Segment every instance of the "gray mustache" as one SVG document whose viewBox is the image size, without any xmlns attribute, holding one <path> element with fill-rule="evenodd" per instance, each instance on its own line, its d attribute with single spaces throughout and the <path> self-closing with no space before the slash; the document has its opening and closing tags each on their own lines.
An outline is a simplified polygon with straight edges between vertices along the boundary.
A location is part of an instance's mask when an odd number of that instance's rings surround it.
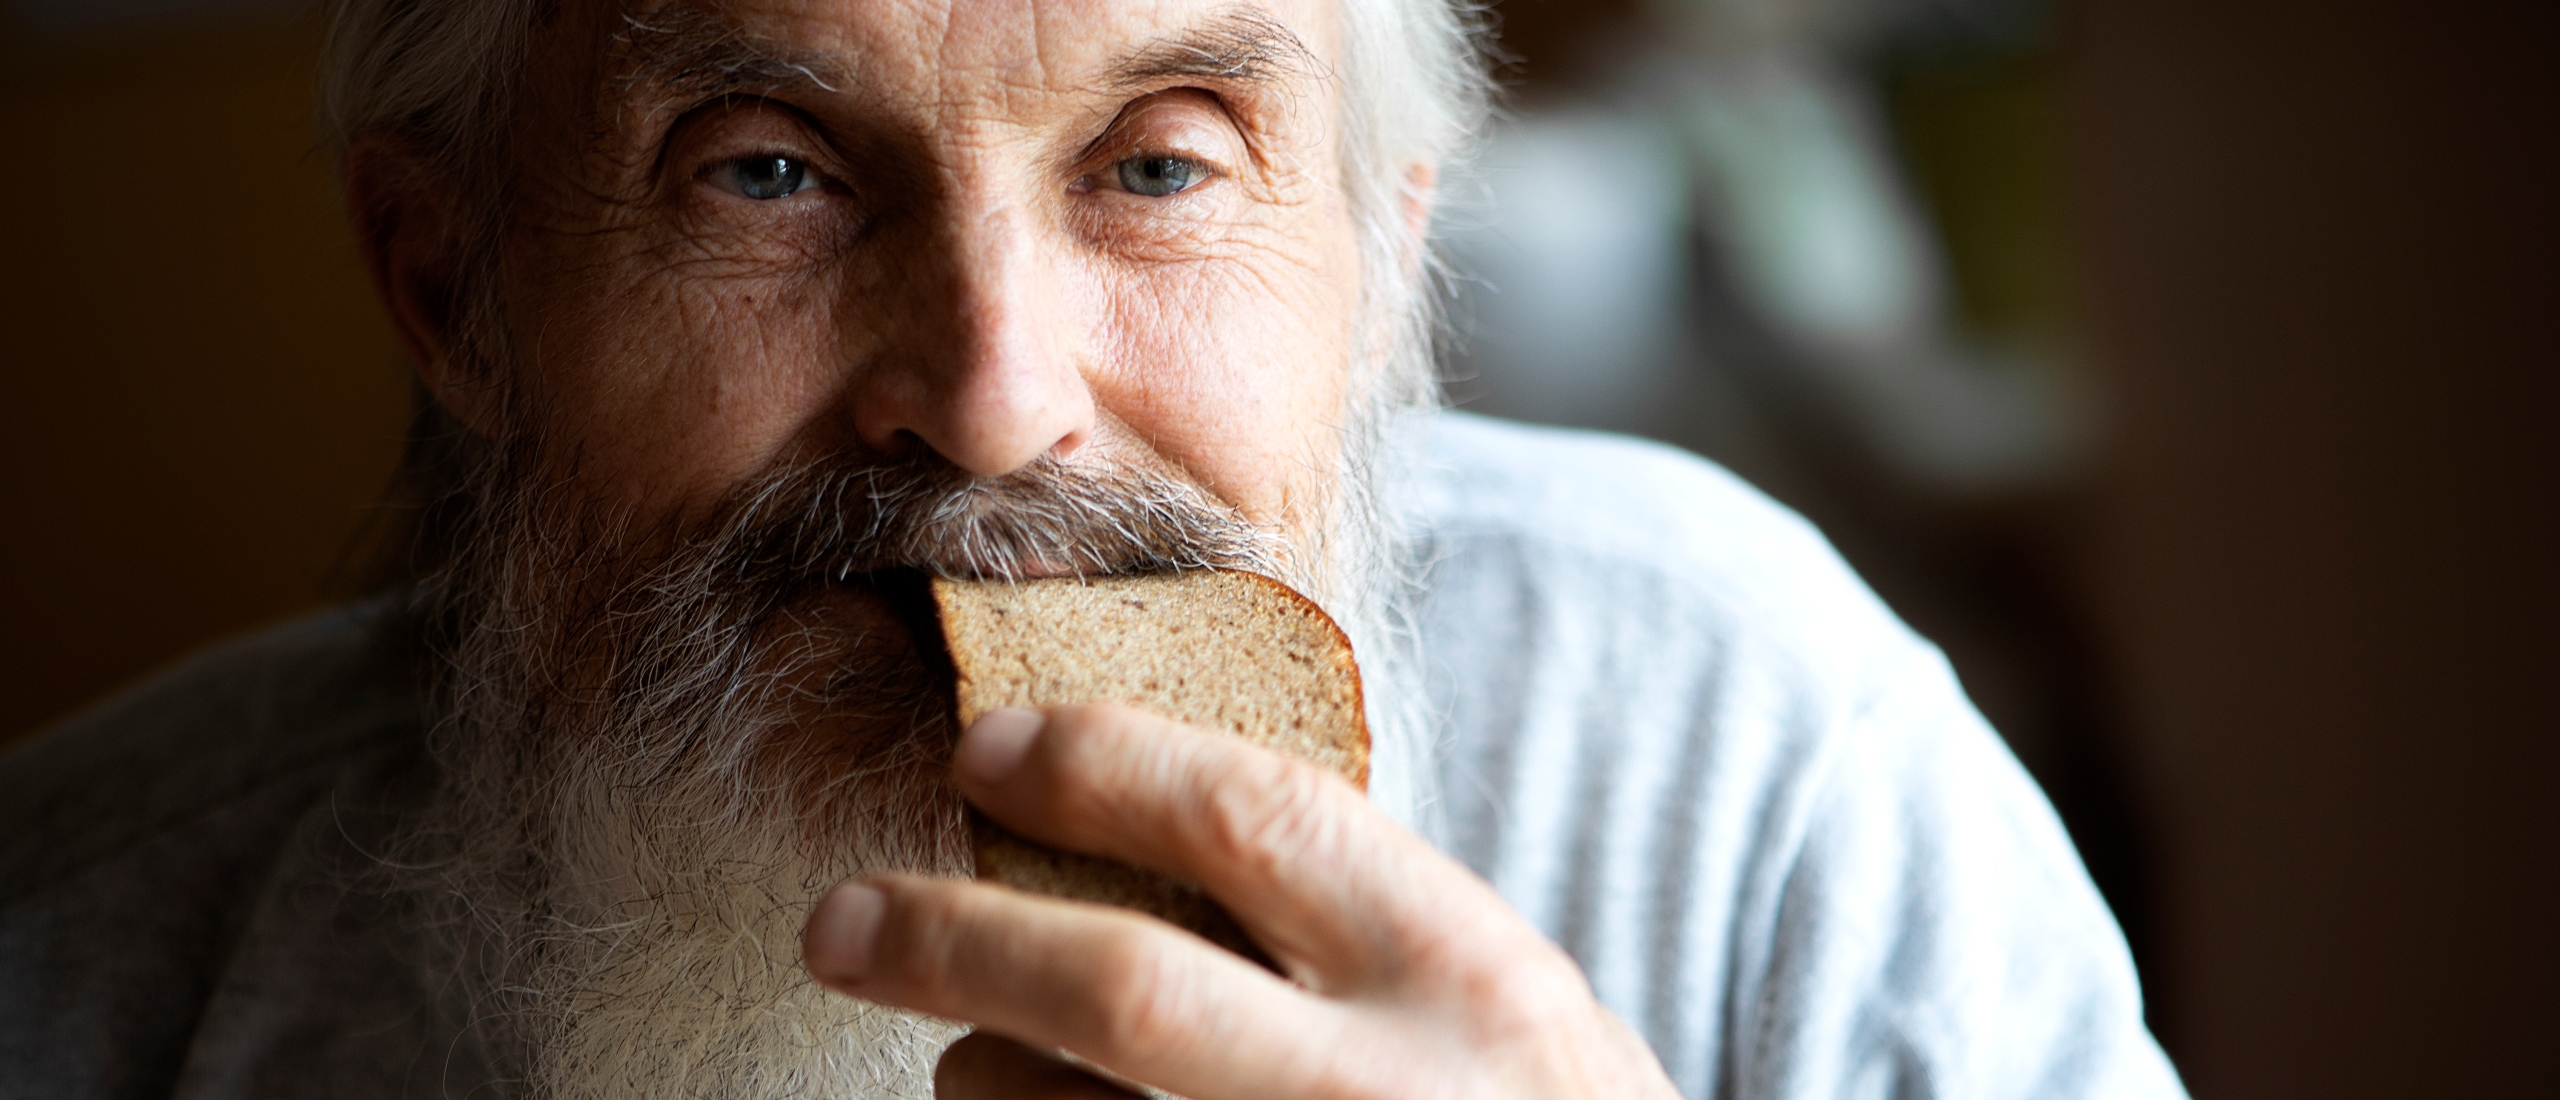
<svg viewBox="0 0 2560 1100">
<path fill-rule="evenodd" d="M 1092 575 L 1213 567 L 1270 573 L 1280 567 L 1283 541 L 1189 480 L 1169 471 L 1118 464 L 1068 464 L 1045 456 L 1020 470 L 996 478 L 977 476 L 929 452 L 893 462 L 823 462 L 780 468 L 734 494 L 707 552 L 709 560 L 725 562 L 726 582 L 766 587 L 908 568 L 953 577 L 1012 579 L 1053 574 Z"/>
<path fill-rule="evenodd" d="M 480 697 L 520 700 L 523 711 L 490 720 L 499 729 L 582 728 L 581 751 L 604 740 L 646 772 L 708 753 L 737 767 L 763 740 L 753 733 L 792 670 L 811 658 L 839 664 L 844 655 L 788 624 L 775 632 L 775 616 L 820 585 L 851 581 L 884 592 L 921 573 L 994 578 L 1219 567 L 1277 574 L 1285 543 L 1184 477 L 1119 463 L 1041 461 L 1002 477 L 984 479 L 929 455 L 890 462 L 817 461 L 776 466 L 734 491 L 713 512 L 655 549 L 632 549 L 629 528 L 608 520 L 560 521 L 558 512 L 519 511 L 509 551 L 475 561 L 485 572 L 461 575 L 440 590 L 452 609 L 451 668 L 481 670 L 479 684 L 515 684 Z M 827 692 L 876 692 L 883 687 L 855 662 L 829 678 Z"/>
</svg>

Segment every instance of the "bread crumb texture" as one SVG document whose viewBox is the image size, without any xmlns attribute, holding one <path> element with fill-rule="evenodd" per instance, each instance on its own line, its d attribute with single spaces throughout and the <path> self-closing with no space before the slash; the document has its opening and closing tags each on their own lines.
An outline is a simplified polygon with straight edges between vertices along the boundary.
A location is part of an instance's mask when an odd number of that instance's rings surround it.
<svg viewBox="0 0 2560 1100">
<path fill-rule="evenodd" d="M 957 711 L 963 727 L 989 709 L 1109 702 L 1135 706 L 1204 728 L 1224 731 L 1323 767 L 1365 788 L 1369 755 L 1358 671 L 1344 634 L 1314 604 L 1276 581 L 1243 572 L 1201 571 L 1085 580 L 1066 578 L 1017 582 L 936 580 L 935 599 L 956 676 Z"/>
<path fill-rule="evenodd" d="M 1317 606 L 1280 583 L 1249 573 L 1204 570 L 1146 576 L 1013 582 L 935 580 L 934 599 L 955 674 L 957 714 L 962 728 L 990 709 L 1111 702 L 1138 707 L 1202 728 L 1223 731 L 1333 771 L 1365 789 L 1370 755 L 1358 671 L 1347 638 Z M 1227 913 L 1194 885 L 1102 859 L 1050 849 L 1012 834 L 973 809 L 971 817 L 978 876 L 1023 890 L 1146 911 L 1264 964 L 1272 964 Z"/>
</svg>

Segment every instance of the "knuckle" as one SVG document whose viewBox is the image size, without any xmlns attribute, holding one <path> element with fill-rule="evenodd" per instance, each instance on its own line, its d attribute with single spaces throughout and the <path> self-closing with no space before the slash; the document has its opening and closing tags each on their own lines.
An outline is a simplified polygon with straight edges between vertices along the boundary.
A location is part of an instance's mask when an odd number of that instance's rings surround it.
<svg viewBox="0 0 2560 1100">
<path fill-rule="evenodd" d="M 1575 1017 L 1591 1000 L 1587 984 L 1569 962 L 1552 957 L 1554 952 L 1541 943 L 1535 951 L 1498 951 L 1462 974 L 1459 985 L 1460 1002 L 1468 1006 L 1476 1028 L 1491 1043 L 1506 1045 L 1555 1035 L 1559 1021 Z"/>
<path fill-rule="evenodd" d="M 1139 780 L 1133 769 L 1143 769 L 1147 753 L 1143 728 L 1151 716 L 1129 708 L 1105 704 L 1059 707 L 1051 712 L 1049 767 L 1041 769 L 1049 811 L 1055 824 L 1080 837 L 1111 827 L 1122 815 Z"/>
<path fill-rule="evenodd" d="M 1092 992 L 1095 1002 L 1088 1016 L 1092 1029 L 1090 1040 L 1113 1057 L 1150 1061 L 1183 1047 L 1195 1028 L 1189 969 L 1181 964 L 1167 937 L 1144 928 L 1131 928 L 1110 937 L 1099 949 Z"/>
<path fill-rule="evenodd" d="M 985 889 L 962 881 L 905 877 L 889 892 L 889 902 L 875 950 L 874 990 L 893 994 L 903 1005 L 931 1010 L 955 1005 L 968 998 L 970 968 L 964 962 L 970 956 L 996 949 L 988 922 L 989 899 Z"/>
<path fill-rule="evenodd" d="M 1310 767 L 1272 756 L 1244 757 L 1209 784 L 1205 796 L 1206 837 L 1211 857 L 1264 871 L 1324 859 L 1338 841 L 1340 824 L 1329 777 Z"/>
<path fill-rule="evenodd" d="M 1073 848 L 1087 848 L 1113 833 L 1123 808 L 1108 788 L 1083 775 L 1071 774 L 1057 778 L 1047 795 L 1047 824 L 1057 831 L 1056 839 Z"/>
<path fill-rule="evenodd" d="M 1099 706 L 1058 707 L 1050 713 L 1050 726 L 1043 734 L 1045 766 L 1035 770 L 1049 821 L 1074 836 L 1086 834 L 1108 820 L 1115 800 L 1110 794 L 1106 764 L 1110 756 L 1111 728 Z"/>
</svg>

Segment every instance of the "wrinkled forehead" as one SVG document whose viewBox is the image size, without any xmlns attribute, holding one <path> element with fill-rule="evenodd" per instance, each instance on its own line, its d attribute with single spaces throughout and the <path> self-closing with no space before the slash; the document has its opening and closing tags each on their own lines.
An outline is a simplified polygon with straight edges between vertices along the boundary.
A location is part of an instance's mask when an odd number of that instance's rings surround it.
<svg viewBox="0 0 2560 1100">
<path fill-rule="evenodd" d="M 1341 53 L 1335 0 L 883 0 L 592 0 L 563 21 L 566 33 L 582 39 L 605 101 L 637 106 L 665 97 L 802 91 L 879 108 L 1003 115 L 1034 112 L 1062 97 L 1108 96 L 1176 79 L 1282 87 L 1327 82 Z"/>
</svg>

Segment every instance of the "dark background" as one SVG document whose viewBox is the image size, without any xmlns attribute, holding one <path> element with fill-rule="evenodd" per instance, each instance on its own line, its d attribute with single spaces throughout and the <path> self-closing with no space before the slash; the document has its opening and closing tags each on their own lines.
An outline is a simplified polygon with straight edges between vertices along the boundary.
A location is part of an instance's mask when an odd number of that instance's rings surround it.
<svg viewBox="0 0 2560 1100">
<path fill-rule="evenodd" d="M 1847 62 L 1874 90 L 1896 159 L 1944 244 L 1966 332 L 2032 336 L 2052 369 L 2089 394 L 2094 429 L 2068 469 L 2029 485 L 1957 493 L 1899 476 L 1772 368 L 1700 416 L 1751 414 L 1732 432 L 1644 426 L 1726 462 L 1815 518 L 1914 624 L 1947 647 L 1975 695 L 2050 789 L 2137 945 L 2158 1032 L 2199 1097 L 2550 1096 L 2560 999 L 2553 940 L 2552 713 L 2554 389 L 2560 84 L 2549 4 L 2083 0 L 1961 44 L 1878 45 Z M 338 599 L 402 424 L 403 367 L 354 262 L 307 119 L 316 26 L 294 6 L 21 0 L 0 53 L 0 334 L 0 517 L 0 741 L 30 732 L 198 646 Z M 1510 0 L 1502 8 L 1520 117 L 1570 99 L 1649 16 L 1635 3 Z M 1469 404 L 1529 414 L 1484 380 L 1460 379 Z M 1749 362 L 1748 336 L 1706 348 L 1704 362 Z M 1694 312 L 1721 333 L 1728 304 L 1702 291 Z"/>
</svg>

